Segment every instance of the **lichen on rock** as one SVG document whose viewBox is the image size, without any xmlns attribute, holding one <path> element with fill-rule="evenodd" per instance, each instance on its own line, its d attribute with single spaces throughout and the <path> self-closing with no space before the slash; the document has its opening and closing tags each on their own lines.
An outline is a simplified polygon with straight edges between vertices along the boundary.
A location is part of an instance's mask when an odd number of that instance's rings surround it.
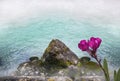
<svg viewBox="0 0 120 81">
<path fill-rule="evenodd" d="M 57 39 L 53 39 L 55 40 L 52 40 L 46 49 L 42 57 L 42 61 L 48 64 L 49 66 L 49 64 L 53 65 L 51 64 L 55 65 L 54 64 L 58 66 L 61 65 L 59 66 L 63 66 L 76 65 L 77 64 L 79 59 L 78 58 L 75 53 L 72 52 L 64 43 Z"/>
</svg>

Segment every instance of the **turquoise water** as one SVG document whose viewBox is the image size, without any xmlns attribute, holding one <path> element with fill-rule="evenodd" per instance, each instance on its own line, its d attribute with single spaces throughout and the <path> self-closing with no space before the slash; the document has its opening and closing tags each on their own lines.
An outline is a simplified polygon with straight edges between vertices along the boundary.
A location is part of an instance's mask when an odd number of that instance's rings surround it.
<svg viewBox="0 0 120 81">
<path fill-rule="evenodd" d="M 106 57 L 109 62 L 110 66 L 116 68 L 120 66 L 120 42 L 120 36 L 119 38 L 120 32 L 120 28 L 116 25 L 109 23 L 102 23 L 91 22 L 90 20 L 84 19 L 77 20 L 73 18 L 65 16 L 60 17 L 58 16 L 47 16 L 49 17 L 39 18 L 35 18 L 27 20 L 26 21 L 21 23 L 18 22 L 3 24 L 0 25 L 2 27 L 0 31 L 0 75 L 6 74 L 12 71 L 22 62 L 26 61 L 32 56 L 36 56 L 41 57 L 45 49 L 48 45 L 51 40 L 54 39 L 59 39 L 64 42 L 67 46 L 69 46 L 71 50 L 77 54 L 77 56 L 81 57 L 82 56 L 88 56 L 88 54 L 79 50 L 77 46 L 78 42 L 82 39 L 88 39 L 92 36 L 98 37 L 102 38 L 103 41 L 98 51 L 98 54 L 102 60 L 103 56 L 105 59 Z"/>
</svg>

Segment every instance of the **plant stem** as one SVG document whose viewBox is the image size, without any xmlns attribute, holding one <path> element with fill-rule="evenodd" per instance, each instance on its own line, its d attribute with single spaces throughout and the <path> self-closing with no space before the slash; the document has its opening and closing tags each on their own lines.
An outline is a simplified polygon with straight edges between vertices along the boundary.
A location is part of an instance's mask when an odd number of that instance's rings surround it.
<svg viewBox="0 0 120 81">
<path fill-rule="evenodd" d="M 105 76 L 107 79 L 107 81 L 110 81 L 110 79 L 109 79 L 107 74 L 101 63 L 100 59 L 99 61 L 97 57 L 94 57 L 95 59 L 98 63 L 100 67 L 103 71 Z"/>
</svg>

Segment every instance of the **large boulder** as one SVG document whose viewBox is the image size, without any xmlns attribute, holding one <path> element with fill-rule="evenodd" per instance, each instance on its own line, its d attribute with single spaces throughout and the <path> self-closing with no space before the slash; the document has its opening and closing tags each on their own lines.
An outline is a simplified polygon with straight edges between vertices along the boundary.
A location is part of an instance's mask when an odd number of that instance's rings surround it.
<svg viewBox="0 0 120 81">
<path fill-rule="evenodd" d="M 64 43 L 57 39 L 55 39 L 51 41 L 45 51 L 42 57 L 42 61 L 46 64 L 47 64 L 48 67 L 50 65 L 55 66 L 53 65 L 58 66 L 66 67 L 70 65 L 76 65 L 77 64 L 79 60 L 75 53 L 72 52 Z"/>
</svg>

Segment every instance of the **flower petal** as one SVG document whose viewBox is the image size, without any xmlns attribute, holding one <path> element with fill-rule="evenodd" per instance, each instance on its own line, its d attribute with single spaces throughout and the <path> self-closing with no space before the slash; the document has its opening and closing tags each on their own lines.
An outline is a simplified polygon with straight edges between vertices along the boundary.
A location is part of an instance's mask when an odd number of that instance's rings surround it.
<svg viewBox="0 0 120 81">
<path fill-rule="evenodd" d="M 91 37 L 89 41 L 89 46 L 92 50 L 96 51 L 97 47 L 98 49 L 100 45 L 102 40 L 99 38 Z"/>
<path fill-rule="evenodd" d="M 81 40 L 79 44 L 78 45 L 79 48 L 83 51 L 84 51 L 88 50 L 89 46 L 88 47 L 88 42 L 85 40 Z"/>
</svg>

